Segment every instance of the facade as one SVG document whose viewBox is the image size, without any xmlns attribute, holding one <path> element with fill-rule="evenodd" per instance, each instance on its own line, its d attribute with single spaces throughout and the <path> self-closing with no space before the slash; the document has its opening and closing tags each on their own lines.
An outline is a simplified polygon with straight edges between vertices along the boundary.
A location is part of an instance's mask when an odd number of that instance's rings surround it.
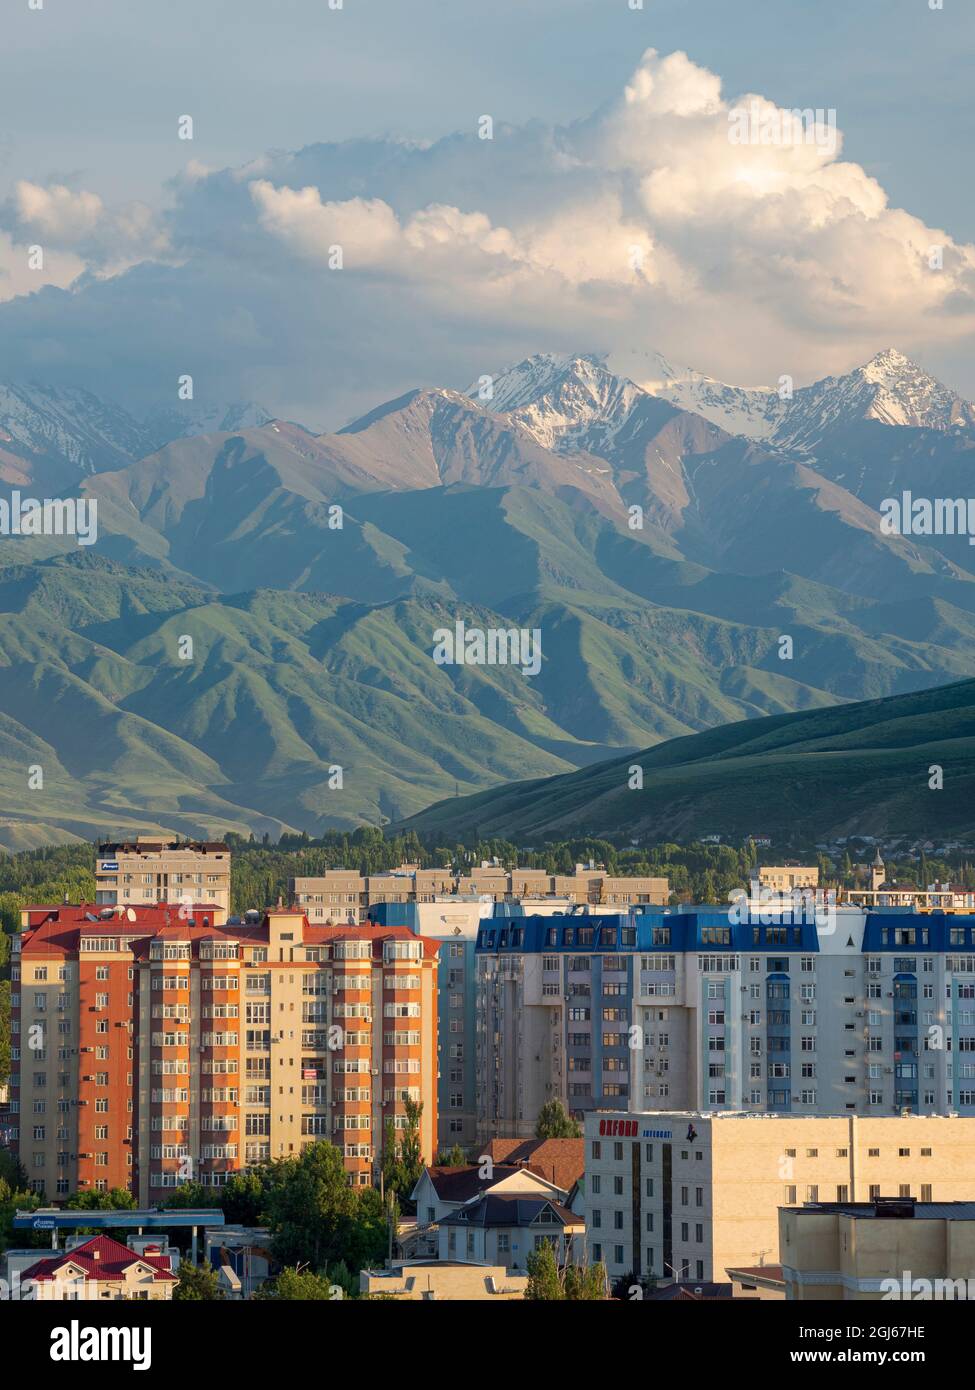
<svg viewBox="0 0 975 1390">
<path fill-rule="evenodd" d="M 96 901 L 98 905 L 119 904 L 132 907 L 168 903 L 176 905 L 203 904 L 221 908 L 226 915 L 230 909 L 231 854 L 227 845 L 220 842 L 168 842 L 148 837 L 137 837 L 134 841 L 99 844 L 96 862 Z"/>
<path fill-rule="evenodd" d="M 975 1201 L 920 1202 L 889 1199 L 855 1203 L 816 1203 L 800 1208 L 782 1208 L 779 1214 L 780 1248 L 787 1299 L 803 1301 L 954 1300 L 975 1298 Z"/>
<path fill-rule="evenodd" d="M 204 907 L 184 917 L 173 907 L 92 910 L 84 905 L 24 910 L 25 928 L 12 943 L 13 1137 L 33 1188 L 55 1199 L 76 1191 L 128 1187 L 146 1207 L 189 1178 L 217 1188 L 232 1171 L 266 1159 L 295 1154 L 319 1136 L 342 1147 L 351 1182 L 366 1186 L 376 1178 L 387 1122 L 406 1128 L 406 1098 L 422 1103 L 421 1144 L 424 1157 L 433 1158 L 437 1131 L 437 945 L 400 927 L 311 927 L 300 911 L 276 910 L 251 923 L 217 925 Z"/>
<path fill-rule="evenodd" d="M 478 1135 L 530 1136 L 544 1102 L 557 1098 L 578 1117 L 592 1110 L 694 1109 L 787 1114 L 975 1114 L 975 915 L 864 910 L 808 903 L 795 912 L 743 901 L 728 908 L 655 910 L 615 915 L 484 919 L 476 937 Z"/>
<path fill-rule="evenodd" d="M 290 880 L 291 901 L 303 909 L 311 923 L 363 921 L 377 908 L 384 905 L 447 904 L 452 900 L 475 904 L 485 900 L 498 904 L 527 899 L 540 904 L 554 898 L 553 911 L 581 905 L 615 912 L 639 905 L 665 905 L 669 899 L 669 882 L 664 877 L 612 877 L 602 870 L 578 865 L 573 875 L 549 875 L 542 870 L 512 869 L 489 865 L 458 876 L 447 869 L 423 869 L 406 864 L 396 871 L 365 876 L 355 871 L 335 869 L 314 877 L 296 877 Z"/>
<path fill-rule="evenodd" d="M 36 1259 L 20 1272 L 18 1295 L 22 1301 L 93 1301 L 112 1300 L 171 1301 L 178 1278 L 173 1269 L 173 1257 L 157 1242 L 144 1242 L 138 1251 L 107 1236 L 99 1235 L 75 1245 L 71 1250 Z"/>
<path fill-rule="evenodd" d="M 792 865 L 790 866 L 761 866 L 758 870 L 758 880 L 760 887 L 770 889 L 778 893 L 786 893 L 807 888 L 816 888 L 819 884 L 819 867 Z"/>
<path fill-rule="evenodd" d="M 778 1208 L 802 1202 L 862 1202 L 889 1195 L 940 1203 L 964 1199 L 970 1194 L 975 1163 L 975 1118 L 924 1116 L 870 1118 L 857 1116 L 805 1117 L 717 1113 L 649 1111 L 623 1116 L 609 1112 L 590 1114 L 586 1122 L 585 1217 L 591 1260 L 605 1262 L 611 1281 L 626 1276 L 705 1281 L 727 1279 L 729 1269 L 751 1268 L 779 1258 Z"/>
<path fill-rule="evenodd" d="M 562 1189 L 527 1168 L 510 1165 L 487 1165 L 475 1164 L 456 1168 L 440 1165 L 426 1166 L 411 1195 L 411 1199 L 416 1205 L 418 1220 L 427 1225 L 435 1225 L 443 1219 L 471 1203 L 487 1191 L 509 1195 L 549 1197 L 566 1204 L 571 1189 Z"/>
<path fill-rule="evenodd" d="M 551 1197 L 490 1190 L 443 1217 L 439 1223 L 440 1259 L 448 1263 L 458 1259 L 500 1265 L 514 1272 L 526 1270 L 528 1256 L 546 1242 L 552 1244 L 559 1262 L 582 1260 L 585 1242 L 585 1226 L 581 1217 Z"/>
<path fill-rule="evenodd" d="M 395 1264 L 391 1269 L 360 1271 L 360 1292 L 371 1297 L 417 1300 L 476 1301 L 495 1299 L 523 1299 L 528 1285 L 528 1275 L 510 1273 L 505 1266 L 473 1263 L 414 1260 Z"/>
<path fill-rule="evenodd" d="M 399 925 L 440 943 L 438 978 L 438 1028 L 439 1078 L 438 1082 L 439 1148 L 445 1151 L 457 1143 L 466 1151 L 475 1145 L 477 1137 L 477 1109 L 475 1087 L 475 989 L 476 979 L 475 942 L 482 913 L 492 910 L 490 904 L 448 898 L 422 903 L 383 903 L 369 909 L 374 921 L 385 926 Z"/>
</svg>

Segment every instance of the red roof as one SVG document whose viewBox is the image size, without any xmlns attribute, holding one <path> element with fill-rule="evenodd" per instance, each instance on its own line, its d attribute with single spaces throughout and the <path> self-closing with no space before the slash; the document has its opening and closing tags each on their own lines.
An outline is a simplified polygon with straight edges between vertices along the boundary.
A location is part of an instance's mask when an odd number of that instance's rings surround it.
<svg viewBox="0 0 975 1390">
<path fill-rule="evenodd" d="M 483 1152 L 497 1163 L 526 1167 L 564 1191 L 569 1192 L 583 1175 L 585 1166 L 584 1138 L 539 1139 L 525 1140 L 496 1138 L 489 1140 Z"/>
<path fill-rule="evenodd" d="M 21 933 L 21 950 L 24 955 L 63 957 L 78 952 L 81 936 L 142 937 L 160 936 L 169 928 L 168 936 L 188 939 L 192 936 L 228 935 L 235 940 L 238 932 L 209 925 L 215 910 L 220 911 L 213 903 L 190 906 L 163 903 L 141 906 L 113 907 L 110 915 L 101 915 L 107 911 L 105 904 L 80 904 L 51 906 L 31 906 L 25 909 L 28 924 Z M 194 918 L 193 927 L 186 919 L 188 915 Z M 205 919 L 209 926 L 202 927 Z"/>
<path fill-rule="evenodd" d="M 271 916 L 300 917 L 304 944 L 327 944 L 343 940 L 370 940 L 381 954 L 382 943 L 389 939 L 420 940 L 425 958 L 437 959 L 440 942 L 417 936 L 409 927 L 376 925 L 310 926 L 305 915 L 293 909 L 269 909 L 260 922 L 213 924 L 214 911 L 221 911 L 214 903 L 189 906 L 165 903 L 112 907 L 110 916 L 105 905 L 80 903 L 76 905 L 32 906 L 26 909 L 28 925 L 21 934 L 22 955 L 65 957 L 78 952 L 81 935 L 188 941 L 218 939 L 264 944 L 269 942 Z M 135 948 L 135 954 L 145 956 L 145 948 Z"/>
<path fill-rule="evenodd" d="M 370 923 L 359 925 L 309 925 L 305 919 L 303 939 L 306 943 L 328 944 L 345 940 L 369 940 L 379 945 L 388 940 L 418 940 L 422 943 L 424 955 L 429 958 L 437 958 L 441 942 L 419 936 L 406 926 L 386 926 Z"/>
<path fill-rule="evenodd" d="M 162 1256 L 141 1255 L 108 1236 L 97 1236 L 67 1252 L 41 1259 L 24 1271 L 21 1277 L 24 1282 L 29 1279 L 37 1281 L 52 1279 L 57 1272 L 69 1265 L 76 1265 L 91 1279 L 116 1280 L 124 1278 L 125 1272 L 134 1264 L 141 1264 L 152 1269 L 155 1278 L 165 1282 L 178 1282 L 177 1277 L 171 1272 L 168 1259 Z"/>
</svg>

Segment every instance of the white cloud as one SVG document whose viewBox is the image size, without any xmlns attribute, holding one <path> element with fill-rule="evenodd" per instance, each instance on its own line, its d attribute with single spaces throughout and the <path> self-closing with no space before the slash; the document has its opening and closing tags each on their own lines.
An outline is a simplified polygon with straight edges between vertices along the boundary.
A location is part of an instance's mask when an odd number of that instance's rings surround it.
<svg viewBox="0 0 975 1390">
<path fill-rule="evenodd" d="M 104 215 L 104 206 L 100 197 L 93 193 L 83 191 L 75 193 L 63 185 L 53 185 L 47 188 L 22 180 L 16 184 L 16 203 L 19 219 L 27 227 L 58 245 L 70 245 L 89 236 Z"/>
<path fill-rule="evenodd" d="M 44 253 L 42 268 L 32 268 L 29 244 L 17 244 L 7 233 L 0 230 L 0 302 L 36 292 L 49 284 L 63 288 L 71 284 L 85 269 L 84 261 L 70 253 L 50 251 Z"/>
<path fill-rule="evenodd" d="M 162 223 L 141 207 L 106 209 L 96 195 L 24 184 L 17 197 L 21 222 L 78 251 L 97 272 L 148 255 L 179 261 L 171 277 L 117 277 L 111 299 L 95 284 L 78 291 L 77 322 L 106 315 L 109 348 L 141 362 L 146 308 L 172 310 L 168 333 L 191 343 L 199 371 L 227 381 L 227 395 L 239 396 L 233 375 L 256 371 L 287 384 L 285 400 L 255 392 L 270 406 L 322 424 L 340 423 L 355 409 L 424 382 L 462 385 L 511 355 L 540 350 L 659 350 L 731 381 L 773 380 L 786 371 L 799 382 L 851 367 L 891 343 L 935 366 L 961 358 L 975 328 L 975 249 L 890 203 L 880 182 L 842 154 L 842 136 L 826 118 L 805 137 L 743 144 L 732 137 L 737 112 L 746 109 L 767 126 L 785 125 L 778 107 L 759 94 L 726 97 L 719 77 L 680 52 L 663 56 L 650 49 L 614 102 L 566 128 L 496 126 L 493 141 L 454 135 L 426 147 L 387 140 L 315 145 L 286 155 L 269 151 L 237 169 L 210 174 L 195 164 L 170 187 L 175 206 Z M 260 352 L 216 331 L 246 315 Z M 331 273 L 330 248 L 343 247 L 343 273 Z"/>
<path fill-rule="evenodd" d="M 98 195 L 86 190 L 75 191 L 62 184 L 40 185 L 21 179 L 15 187 L 14 203 L 18 234 L 31 236 L 49 248 L 76 252 L 90 269 L 99 274 L 115 274 L 143 260 L 165 255 L 169 250 L 167 237 L 158 224 L 157 215 L 145 203 L 135 202 L 108 209 Z"/>
</svg>

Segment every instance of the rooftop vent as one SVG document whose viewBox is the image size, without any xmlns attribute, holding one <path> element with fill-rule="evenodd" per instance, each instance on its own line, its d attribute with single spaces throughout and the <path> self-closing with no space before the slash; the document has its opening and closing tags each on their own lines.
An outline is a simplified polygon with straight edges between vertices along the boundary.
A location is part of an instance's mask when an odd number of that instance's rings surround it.
<svg viewBox="0 0 975 1390">
<path fill-rule="evenodd" d="M 874 1208 L 876 1216 L 897 1219 L 909 1219 L 915 1217 L 915 1199 L 911 1197 L 879 1197 L 874 1200 Z"/>
</svg>

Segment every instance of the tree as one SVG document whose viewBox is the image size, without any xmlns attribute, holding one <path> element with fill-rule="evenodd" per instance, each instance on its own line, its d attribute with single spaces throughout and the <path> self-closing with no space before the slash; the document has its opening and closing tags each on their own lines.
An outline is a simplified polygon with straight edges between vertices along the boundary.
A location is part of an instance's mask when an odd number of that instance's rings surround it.
<svg viewBox="0 0 975 1390">
<path fill-rule="evenodd" d="M 564 1298 L 568 1300 L 583 1301 L 599 1301 L 607 1299 L 607 1273 L 604 1265 L 600 1263 L 591 1265 L 568 1264 L 563 1271 Z"/>
<path fill-rule="evenodd" d="M 77 1191 L 68 1198 L 65 1204 L 67 1208 L 74 1210 L 106 1211 L 113 1210 L 135 1210 L 137 1205 L 135 1197 L 128 1189 L 114 1188 L 107 1192 L 99 1192 L 92 1190 Z"/>
<path fill-rule="evenodd" d="M 550 1242 L 544 1241 L 538 1249 L 529 1253 L 526 1262 L 528 1281 L 525 1293 L 525 1299 L 536 1301 L 559 1301 L 565 1298 L 554 1250 Z"/>
<path fill-rule="evenodd" d="M 402 1200 L 408 1200 L 423 1171 L 420 1125 L 423 1107 L 421 1103 L 407 1098 L 405 1102 L 406 1124 L 399 1137 L 391 1121 L 385 1125 L 382 1167 L 384 1188 L 393 1192 Z"/>
<path fill-rule="evenodd" d="M 439 1151 L 435 1159 L 436 1165 L 441 1166 L 456 1167 L 465 1166 L 468 1162 L 465 1152 L 456 1142 L 449 1151 Z"/>
<path fill-rule="evenodd" d="M 173 1294 L 175 1300 L 190 1301 L 216 1301 L 224 1299 L 224 1295 L 219 1285 L 219 1278 L 216 1272 L 207 1265 L 197 1266 L 186 1260 L 181 1260 L 178 1272 L 179 1282 Z"/>
<path fill-rule="evenodd" d="M 16 1158 L 6 1150 L 0 1149 L 0 1252 L 14 1246 L 29 1248 L 49 1246 L 50 1240 L 45 1232 L 13 1230 L 13 1220 L 18 1210 L 25 1211 L 36 1211 L 42 1204 L 41 1197 L 28 1189 L 26 1174 Z"/>
<path fill-rule="evenodd" d="M 189 1181 L 182 1183 L 166 1196 L 162 1203 L 163 1207 L 167 1209 L 205 1208 L 214 1206 L 212 1189 L 205 1188 L 197 1182 Z"/>
<path fill-rule="evenodd" d="M 249 1226 L 261 1225 L 266 1221 L 269 1196 L 272 1185 L 270 1165 L 231 1175 L 226 1182 L 217 1192 L 217 1199 L 228 1223 Z"/>
<path fill-rule="evenodd" d="M 580 1138 L 582 1134 L 580 1126 L 567 1113 L 561 1101 L 553 1098 L 542 1106 L 537 1119 L 535 1131 L 536 1139 Z"/>
<path fill-rule="evenodd" d="M 276 1257 L 286 1264 L 310 1264 L 314 1270 L 324 1269 L 329 1262 L 343 1258 L 356 1238 L 362 1239 L 357 1229 L 361 1215 L 359 1194 L 349 1183 L 341 1152 L 331 1143 L 324 1141 L 309 1145 L 296 1157 L 277 1161 L 279 1181 L 268 1195 L 268 1221 L 272 1234 L 272 1248 Z"/>
<path fill-rule="evenodd" d="M 552 1242 L 544 1240 L 537 1250 L 529 1253 L 526 1263 L 529 1278 L 524 1298 L 535 1301 L 601 1301 L 607 1299 L 607 1274 L 603 1264 L 575 1264 L 568 1261 L 560 1268 Z"/>
<path fill-rule="evenodd" d="M 269 1301 L 334 1301 L 346 1296 L 344 1288 L 336 1283 L 332 1283 L 327 1275 L 315 1273 L 309 1269 L 285 1268 L 272 1280 L 268 1280 L 255 1295 L 256 1300 Z"/>
</svg>

